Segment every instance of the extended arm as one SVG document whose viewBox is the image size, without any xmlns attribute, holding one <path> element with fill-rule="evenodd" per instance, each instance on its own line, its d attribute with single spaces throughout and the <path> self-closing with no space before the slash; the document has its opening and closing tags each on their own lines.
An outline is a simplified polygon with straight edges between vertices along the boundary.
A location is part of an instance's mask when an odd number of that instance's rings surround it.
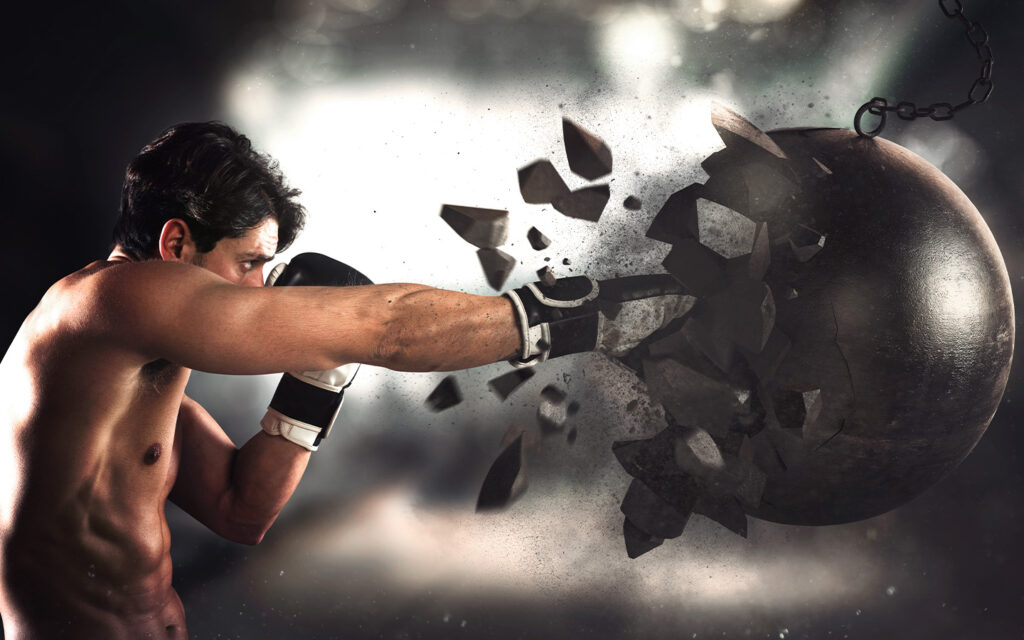
<svg viewBox="0 0 1024 640">
<path fill-rule="evenodd" d="M 323 370 L 347 363 L 356 362 L 409 371 L 455 370 L 487 364 L 514 356 L 521 341 L 510 302 L 506 298 L 466 294 L 414 284 L 393 284 L 347 287 L 244 287 L 233 285 L 204 269 L 173 262 L 149 262 L 114 266 L 98 275 L 93 306 L 81 310 L 96 338 L 126 347 L 145 361 L 163 358 L 193 369 L 226 374 L 256 374 L 286 371 Z"/>
<path fill-rule="evenodd" d="M 180 456 L 178 475 L 170 496 L 173 502 L 216 533 L 230 540 L 246 544 L 256 544 L 260 541 L 294 491 L 306 467 L 310 452 L 283 439 L 258 431 L 240 450 L 235 446 L 214 419 L 195 401 L 185 395 L 179 413 L 175 444 Z"/>
</svg>

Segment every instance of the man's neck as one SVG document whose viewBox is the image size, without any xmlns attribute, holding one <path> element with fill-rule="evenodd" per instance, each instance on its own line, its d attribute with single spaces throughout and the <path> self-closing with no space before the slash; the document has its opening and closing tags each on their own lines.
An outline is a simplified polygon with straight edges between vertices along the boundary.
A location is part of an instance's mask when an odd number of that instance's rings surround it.
<svg viewBox="0 0 1024 640">
<path fill-rule="evenodd" d="M 134 262 L 135 260 L 126 253 L 120 245 L 116 245 L 108 256 L 107 261 L 112 262 Z"/>
</svg>

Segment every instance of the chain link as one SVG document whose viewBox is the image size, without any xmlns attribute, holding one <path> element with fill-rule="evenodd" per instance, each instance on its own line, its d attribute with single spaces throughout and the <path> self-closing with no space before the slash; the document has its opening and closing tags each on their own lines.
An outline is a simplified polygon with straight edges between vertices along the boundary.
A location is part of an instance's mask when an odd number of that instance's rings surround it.
<svg viewBox="0 0 1024 640">
<path fill-rule="evenodd" d="M 926 117 L 936 121 L 951 120 L 956 113 L 972 105 L 984 102 L 989 98 L 994 88 L 992 79 L 994 58 L 989 41 L 989 35 L 982 25 L 967 18 L 963 12 L 963 6 L 960 0 L 938 0 L 938 4 L 946 17 L 959 20 L 965 30 L 966 38 L 973 48 L 982 64 L 979 77 L 974 81 L 969 90 L 965 101 L 955 105 L 948 102 L 936 103 L 926 107 L 917 107 L 915 103 L 904 101 L 891 106 L 885 98 L 876 97 L 860 107 L 855 116 L 854 127 L 859 135 L 865 137 L 874 137 L 880 134 L 885 126 L 888 112 L 894 112 L 900 119 L 907 120 Z M 875 129 L 863 130 L 861 121 L 865 114 L 870 114 L 880 119 Z"/>
</svg>

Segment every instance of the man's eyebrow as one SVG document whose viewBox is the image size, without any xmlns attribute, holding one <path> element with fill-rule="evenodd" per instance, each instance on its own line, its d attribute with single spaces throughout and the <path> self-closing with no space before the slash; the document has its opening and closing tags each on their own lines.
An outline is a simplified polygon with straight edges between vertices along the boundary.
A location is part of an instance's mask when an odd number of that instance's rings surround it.
<svg viewBox="0 0 1024 640">
<path fill-rule="evenodd" d="M 266 262 L 273 260 L 274 256 L 272 255 L 267 255 L 261 252 L 257 251 L 251 251 L 240 254 L 239 257 L 240 259 L 249 260 L 260 260 Z"/>
</svg>

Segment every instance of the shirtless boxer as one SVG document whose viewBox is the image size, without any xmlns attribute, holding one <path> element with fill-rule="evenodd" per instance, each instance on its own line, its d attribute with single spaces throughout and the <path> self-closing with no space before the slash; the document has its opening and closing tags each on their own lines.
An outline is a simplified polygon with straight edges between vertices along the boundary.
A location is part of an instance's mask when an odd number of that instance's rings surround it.
<svg viewBox="0 0 1024 640">
<path fill-rule="evenodd" d="M 65 638 L 187 638 L 183 606 L 173 589 L 169 534 L 164 511 L 167 498 L 222 537 L 245 544 L 258 544 L 292 493 L 329 423 L 313 426 L 289 417 L 289 393 L 338 394 L 346 383 L 329 370 L 361 362 L 403 371 L 457 370 L 512 358 L 520 365 L 593 348 L 620 353 L 682 313 L 680 288 L 663 278 L 648 282 L 613 279 L 607 286 L 626 306 L 646 304 L 641 315 L 600 313 L 597 282 L 573 277 L 552 288 L 536 283 L 498 297 L 470 295 L 413 284 L 350 286 L 263 286 L 263 268 L 301 229 L 304 213 L 270 159 L 252 150 L 247 139 L 220 123 L 194 123 L 174 127 L 144 149 L 128 168 L 112 254 L 54 283 L 25 321 L 0 365 L 0 607 L 6 639 Z M 260 431 L 238 449 L 208 413 L 184 393 L 191 369 L 224 374 L 323 372 L 284 376 Z M 314 273 L 303 281 L 292 284 L 316 284 L 321 275 Z"/>
</svg>

